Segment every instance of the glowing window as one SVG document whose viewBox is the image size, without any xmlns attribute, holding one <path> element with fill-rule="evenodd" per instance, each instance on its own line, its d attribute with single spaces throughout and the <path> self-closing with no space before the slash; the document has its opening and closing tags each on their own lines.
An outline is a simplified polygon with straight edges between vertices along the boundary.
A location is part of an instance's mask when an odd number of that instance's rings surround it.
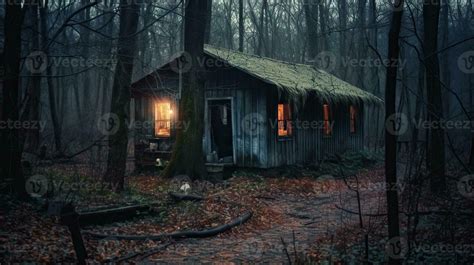
<svg viewBox="0 0 474 265">
<path fill-rule="evenodd" d="M 352 133 L 356 133 L 356 121 L 357 111 L 355 107 L 351 105 L 350 108 L 350 132 Z"/>
<path fill-rule="evenodd" d="M 323 107 L 323 114 L 324 122 L 323 127 L 324 135 L 326 135 L 328 136 L 332 134 L 332 128 L 330 118 L 330 108 L 328 104 L 324 104 Z"/>
<path fill-rule="evenodd" d="M 281 137 L 288 137 L 292 135 L 291 116 L 290 104 L 278 104 L 278 136 Z"/>
<path fill-rule="evenodd" d="M 171 131 L 171 117 L 172 113 L 171 104 L 168 102 L 159 102 L 155 103 L 155 136 L 160 137 L 170 137 Z"/>
</svg>

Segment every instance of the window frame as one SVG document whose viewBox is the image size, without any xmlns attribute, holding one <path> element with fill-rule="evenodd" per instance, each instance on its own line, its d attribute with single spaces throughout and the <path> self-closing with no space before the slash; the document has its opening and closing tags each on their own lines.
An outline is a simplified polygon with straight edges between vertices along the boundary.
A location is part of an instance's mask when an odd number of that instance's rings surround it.
<svg viewBox="0 0 474 265">
<path fill-rule="evenodd" d="M 358 119 L 357 118 L 358 110 L 356 106 L 352 105 L 350 105 L 349 108 L 349 132 L 352 134 L 357 134 L 358 128 L 357 123 Z"/>
<path fill-rule="evenodd" d="M 167 139 L 171 138 L 172 134 L 172 127 L 171 125 L 172 121 L 173 109 L 173 105 L 171 101 L 169 100 L 158 100 L 154 102 L 153 122 L 154 126 L 153 127 L 153 134 L 155 138 L 166 139 Z M 157 119 L 158 105 L 160 104 L 168 104 L 170 113 L 169 114 L 169 118 L 167 119 Z M 157 124 L 160 122 L 167 122 L 168 129 L 169 131 L 168 135 L 159 135 L 157 131 Z"/>
<path fill-rule="evenodd" d="M 332 137 L 333 133 L 333 128 L 331 127 L 332 117 L 331 107 L 329 103 L 324 103 L 323 106 L 323 130 L 323 137 L 328 138 Z M 327 109 L 327 116 L 326 114 L 326 108 Z"/>
<path fill-rule="evenodd" d="M 291 104 L 286 102 L 279 102 L 277 105 L 277 118 L 276 116 L 277 124 L 277 136 L 278 140 L 287 140 L 292 139 L 294 134 L 292 108 Z M 286 131 L 288 132 L 287 135 L 280 135 L 280 122 L 284 122 L 285 123 L 287 127 Z M 280 120 L 279 113 L 280 109 L 280 105 L 283 105 L 283 119 Z M 286 110 L 290 113 L 287 115 L 285 115 L 285 110 Z"/>
</svg>

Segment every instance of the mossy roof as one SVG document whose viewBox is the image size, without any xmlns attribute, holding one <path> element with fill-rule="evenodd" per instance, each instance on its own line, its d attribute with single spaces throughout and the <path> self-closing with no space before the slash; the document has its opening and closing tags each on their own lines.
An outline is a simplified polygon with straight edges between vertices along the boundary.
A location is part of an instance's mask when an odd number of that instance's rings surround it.
<svg viewBox="0 0 474 265">
<path fill-rule="evenodd" d="M 374 95 L 348 83 L 325 71 L 316 68 L 311 65 L 292 63 L 277 60 L 220 48 L 212 46 L 206 45 L 205 49 L 205 53 L 247 73 L 266 82 L 274 85 L 282 91 L 286 92 L 290 96 L 306 96 L 309 92 L 313 92 L 322 99 L 328 101 L 344 101 L 351 102 L 361 100 L 359 101 L 374 103 L 382 103 L 382 100 Z"/>
<path fill-rule="evenodd" d="M 290 98 L 305 97 L 312 92 L 323 101 L 334 102 L 362 102 L 379 104 L 384 101 L 374 95 L 348 83 L 325 71 L 318 69 L 311 65 L 292 63 L 221 48 L 205 45 L 205 53 L 209 56 L 222 61 L 226 64 L 248 74 L 265 82 L 276 86 L 280 92 L 286 93 Z M 150 83 L 145 87 L 152 87 L 156 80 L 156 74 L 152 73 L 131 84 L 135 90 L 145 83 Z M 174 56 L 171 60 L 159 67 L 157 71 L 167 68 L 171 62 L 181 56 Z"/>
</svg>

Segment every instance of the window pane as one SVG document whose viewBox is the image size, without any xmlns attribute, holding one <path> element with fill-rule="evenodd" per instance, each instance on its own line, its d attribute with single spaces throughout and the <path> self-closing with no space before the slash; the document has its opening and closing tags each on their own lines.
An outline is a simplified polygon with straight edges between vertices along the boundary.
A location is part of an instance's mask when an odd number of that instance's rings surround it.
<svg viewBox="0 0 474 265">
<path fill-rule="evenodd" d="M 278 121 L 278 136 L 284 137 L 289 136 L 291 136 L 292 132 L 291 123 L 291 115 L 290 108 L 289 104 L 278 104 L 278 115 L 277 113 Z"/>
<path fill-rule="evenodd" d="M 329 106 L 328 104 L 324 104 L 323 107 L 324 126 L 323 130 L 325 135 L 329 135 L 332 133 L 332 129 L 330 125 L 330 111 Z"/>
<path fill-rule="evenodd" d="M 171 121 L 171 113 L 172 115 L 171 104 L 168 102 L 158 102 L 156 103 L 155 104 L 155 135 L 159 137 L 169 137 L 170 135 Z"/>
<path fill-rule="evenodd" d="M 356 108 L 354 106 L 350 106 L 350 131 L 351 133 L 355 133 L 356 131 Z"/>
</svg>

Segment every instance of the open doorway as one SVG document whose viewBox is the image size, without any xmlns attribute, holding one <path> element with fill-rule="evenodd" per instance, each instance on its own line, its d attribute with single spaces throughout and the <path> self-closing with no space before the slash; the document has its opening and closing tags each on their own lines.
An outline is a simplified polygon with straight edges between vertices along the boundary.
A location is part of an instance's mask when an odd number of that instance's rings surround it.
<svg viewBox="0 0 474 265">
<path fill-rule="evenodd" d="M 232 107 L 232 99 L 210 99 L 208 102 L 208 112 L 210 148 L 211 153 L 210 156 L 212 162 L 228 164 L 234 162 L 233 130 Z"/>
</svg>

